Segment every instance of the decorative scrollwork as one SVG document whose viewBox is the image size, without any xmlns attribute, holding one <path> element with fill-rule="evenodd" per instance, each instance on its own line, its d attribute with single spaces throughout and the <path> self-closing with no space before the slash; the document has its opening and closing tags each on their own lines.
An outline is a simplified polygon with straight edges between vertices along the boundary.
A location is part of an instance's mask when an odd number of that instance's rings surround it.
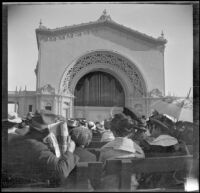
<svg viewBox="0 0 200 193">
<path fill-rule="evenodd" d="M 37 92 L 38 92 L 42 94 L 55 94 L 55 88 L 54 88 L 49 84 L 45 84 L 47 85 L 42 86 L 44 87 L 38 88 Z"/>
<path fill-rule="evenodd" d="M 89 65 L 96 64 L 106 64 L 118 69 L 124 72 L 133 84 L 135 95 L 135 96 L 139 97 L 140 96 L 144 96 L 145 92 L 145 88 L 143 79 L 139 72 L 134 65 L 130 65 L 132 64 L 126 59 L 113 53 L 108 52 L 104 51 L 96 51 L 94 52 L 84 56 L 78 60 L 76 64 L 67 71 L 64 76 L 61 86 L 63 92 L 72 92 L 72 87 L 71 89 L 72 82 L 75 76 L 84 68 L 88 67 Z"/>
</svg>

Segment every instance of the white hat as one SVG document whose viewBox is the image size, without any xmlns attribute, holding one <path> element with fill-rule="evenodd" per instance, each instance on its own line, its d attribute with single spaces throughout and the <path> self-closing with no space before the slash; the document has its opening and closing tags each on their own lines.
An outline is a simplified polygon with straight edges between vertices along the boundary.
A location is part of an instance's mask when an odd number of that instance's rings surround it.
<svg viewBox="0 0 200 193">
<path fill-rule="evenodd" d="M 14 123 L 21 123 L 22 121 L 23 120 L 19 117 L 18 116 L 16 112 L 9 112 L 8 115 L 8 121 Z"/>
<path fill-rule="evenodd" d="M 96 126 L 94 122 L 92 121 L 88 121 L 88 125 L 89 129 L 94 130 L 96 130 Z"/>
</svg>

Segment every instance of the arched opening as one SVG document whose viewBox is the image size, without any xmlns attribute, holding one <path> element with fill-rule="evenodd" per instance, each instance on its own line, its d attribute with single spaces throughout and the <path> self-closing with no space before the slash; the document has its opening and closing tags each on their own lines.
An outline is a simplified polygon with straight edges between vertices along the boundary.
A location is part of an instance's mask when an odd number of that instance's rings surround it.
<svg viewBox="0 0 200 193">
<path fill-rule="evenodd" d="M 74 97 L 75 95 L 74 104 L 76 106 L 95 106 L 99 107 L 101 106 L 106 107 L 110 107 L 114 106 L 123 107 L 125 104 L 125 96 L 123 88 L 120 83 L 115 77 L 108 73 L 100 71 L 95 71 L 87 74 L 82 77 L 78 82 L 75 88 Z"/>
</svg>

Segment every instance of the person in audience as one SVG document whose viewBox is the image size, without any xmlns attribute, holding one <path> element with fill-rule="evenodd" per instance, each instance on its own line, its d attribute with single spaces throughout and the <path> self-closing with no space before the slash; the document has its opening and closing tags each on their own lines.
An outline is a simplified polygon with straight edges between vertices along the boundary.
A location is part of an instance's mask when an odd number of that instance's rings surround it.
<svg viewBox="0 0 200 193">
<path fill-rule="evenodd" d="M 22 123 L 22 120 L 19 116 L 18 118 L 18 114 L 15 112 L 9 112 L 8 114 L 8 118 L 9 119 L 5 120 L 7 124 L 8 128 L 8 134 L 17 134 L 17 131 L 20 123 Z"/>
<path fill-rule="evenodd" d="M 151 136 L 147 137 L 143 140 L 142 140 L 140 144 L 143 149 L 145 153 L 146 157 L 163 157 L 181 155 L 187 154 L 187 147 L 181 142 L 180 142 L 174 137 L 170 135 L 170 130 L 167 125 L 157 118 L 150 118 L 149 121 L 150 130 Z M 165 173 L 162 173 L 158 172 L 154 174 L 142 174 L 142 178 L 140 178 L 144 180 L 139 182 L 139 187 L 142 188 L 163 188 L 172 185 L 176 185 L 176 173 L 169 172 Z"/>
<path fill-rule="evenodd" d="M 26 117 L 26 121 L 25 121 L 27 125 L 31 122 L 31 120 L 34 116 L 32 112 L 28 112 Z"/>
<path fill-rule="evenodd" d="M 110 119 L 105 119 L 104 121 L 104 125 L 105 131 L 102 133 L 101 142 L 109 142 L 114 140 L 115 138 L 113 132 L 110 130 L 111 126 L 111 119 L 109 120 Z"/>
<path fill-rule="evenodd" d="M 65 153 L 60 151 L 58 142 L 54 134 L 50 129 L 54 127 L 57 117 L 57 116 L 48 112 L 42 112 L 37 114 L 32 118 L 29 131 L 26 135 L 19 138 L 11 142 L 8 147 L 8 159 L 6 168 L 8 174 L 13 178 L 19 175 L 25 179 L 29 182 L 49 182 L 48 184 L 54 187 L 65 181 L 70 173 L 76 165 L 79 159 L 79 156 L 73 154 L 75 148 L 75 144 L 72 140 L 68 140 L 66 149 Z M 66 123 L 60 123 L 60 128 L 66 126 Z"/>
<path fill-rule="evenodd" d="M 88 121 L 88 125 L 87 123 L 88 128 L 92 131 L 95 131 L 96 130 L 96 126 L 94 122 L 92 121 Z"/>
<path fill-rule="evenodd" d="M 114 118 L 112 119 L 110 128 L 116 138 L 113 141 L 109 142 L 101 148 L 100 154 L 99 161 L 106 162 L 106 160 L 110 159 L 114 159 L 135 158 L 144 158 L 145 156 L 143 151 L 141 147 L 128 137 L 133 134 L 134 126 L 132 121 L 127 116 L 122 113 L 118 114 L 115 114 Z M 119 176 L 115 175 L 104 175 L 102 179 L 102 189 L 110 191 L 110 190 L 114 191 L 118 191 L 119 179 L 120 181 Z M 137 179 L 135 174 L 132 174 L 131 178 L 132 188 L 137 189 L 138 184 Z"/>
<path fill-rule="evenodd" d="M 143 146 L 145 154 L 148 153 L 158 154 L 163 153 L 174 153 L 176 152 L 176 148 L 175 148 L 178 143 L 178 140 L 170 135 L 170 131 L 168 127 L 164 123 L 159 120 L 154 118 L 150 118 L 150 123 L 149 121 L 150 126 L 150 130 L 151 136 L 146 138 L 143 142 L 144 142 L 142 146 Z"/>
<path fill-rule="evenodd" d="M 101 148 L 100 158 L 99 159 L 100 161 L 104 161 L 111 158 L 117 158 L 136 157 L 141 158 L 145 157 L 143 151 L 139 145 L 138 145 L 128 137 L 133 134 L 134 130 L 134 126 L 129 118 L 125 115 L 121 113 L 120 114 L 116 114 L 114 118 L 112 119 L 110 128 L 113 133 L 115 137 L 116 138 L 112 141 L 108 143 Z"/>
<path fill-rule="evenodd" d="M 96 130 L 99 134 L 103 135 L 102 134 L 105 130 L 104 126 L 104 122 L 103 121 L 101 122 L 98 121 L 94 124 L 96 125 Z"/>
<path fill-rule="evenodd" d="M 18 138 L 18 137 L 26 134 L 29 130 L 29 128 L 25 125 L 23 124 L 23 120 L 19 117 L 18 117 L 17 113 L 13 112 L 9 112 L 8 115 L 8 119 L 3 120 L 2 123 L 2 127 L 7 129 L 8 135 L 8 143 L 10 143 L 13 139 Z"/>
<path fill-rule="evenodd" d="M 67 125 L 70 132 L 73 128 L 79 127 L 78 126 L 80 125 L 78 121 L 74 119 L 68 119 L 67 121 Z"/>
<path fill-rule="evenodd" d="M 71 130 L 70 135 L 72 140 L 75 142 L 76 146 L 74 153 L 74 154 L 78 155 L 80 159 L 79 161 L 81 162 L 85 162 L 96 161 L 96 156 L 84 148 L 87 147 L 89 145 L 92 139 L 92 132 L 87 128 L 83 126 L 79 126 Z"/>
</svg>

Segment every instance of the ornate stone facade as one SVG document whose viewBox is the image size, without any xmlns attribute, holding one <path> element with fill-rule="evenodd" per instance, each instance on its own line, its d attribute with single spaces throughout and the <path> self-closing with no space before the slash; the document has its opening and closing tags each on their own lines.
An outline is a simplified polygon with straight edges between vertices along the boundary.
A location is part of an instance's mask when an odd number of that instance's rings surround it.
<svg viewBox="0 0 200 193">
<path fill-rule="evenodd" d="M 36 29 L 36 33 L 38 49 L 38 60 L 35 71 L 37 83 L 36 84 L 36 91 L 30 102 L 24 102 L 26 105 L 36 103 L 33 109 L 40 110 L 49 106 L 54 113 L 68 117 L 82 117 L 96 120 L 105 118 L 105 116 L 109 116 L 111 107 L 77 106 L 74 105 L 74 94 L 77 83 L 84 76 L 91 72 L 107 72 L 119 81 L 124 91 L 125 99 L 125 106 L 131 109 L 135 112 L 141 115 L 146 115 L 150 112 L 151 94 L 160 94 L 164 95 L 164 51 L 166 40 L 162 33 L 161 37 L 155 38 L 126 27 L 112 20 L 105 10 L 102 15 L 95 21 L 52 29 L 49 29 L 40 22 L 40 26 Z M 21 112 L 26 114 L 28 107 L 24 106 Z M 154 87 L 158 89 L 153 91 Z"/>
<path fill-rule="evenodd" d="M 86 68 L 90 65 L 99 64 L 103 63 L 104 64 L 112 66 L 112 68 L 116 68 L 119 70 L 123 71 L 127 77 L 128 77 L 134 88 L 135 92 L 135 96 L 140 97 L 145 97 L 146 95 L 146 87 L 143 79 L 140 73 L 134 64 L 132 64 L 126 59 L 121 56 L 115 54 L 111 52 L 101 51 L 96 51 L 94 52 L 84 56 L 77 61 L 75 65 L 66 69 L 66 73 L 63 76 L 62 81 L 61 79 L 60 91 L 64 93 L 66 92 L 69 93 L 73 93 L 73 91 L 71 87 L 72 82 L 74 78 L 79 72 L 82 69 Z"/>
</svg>

